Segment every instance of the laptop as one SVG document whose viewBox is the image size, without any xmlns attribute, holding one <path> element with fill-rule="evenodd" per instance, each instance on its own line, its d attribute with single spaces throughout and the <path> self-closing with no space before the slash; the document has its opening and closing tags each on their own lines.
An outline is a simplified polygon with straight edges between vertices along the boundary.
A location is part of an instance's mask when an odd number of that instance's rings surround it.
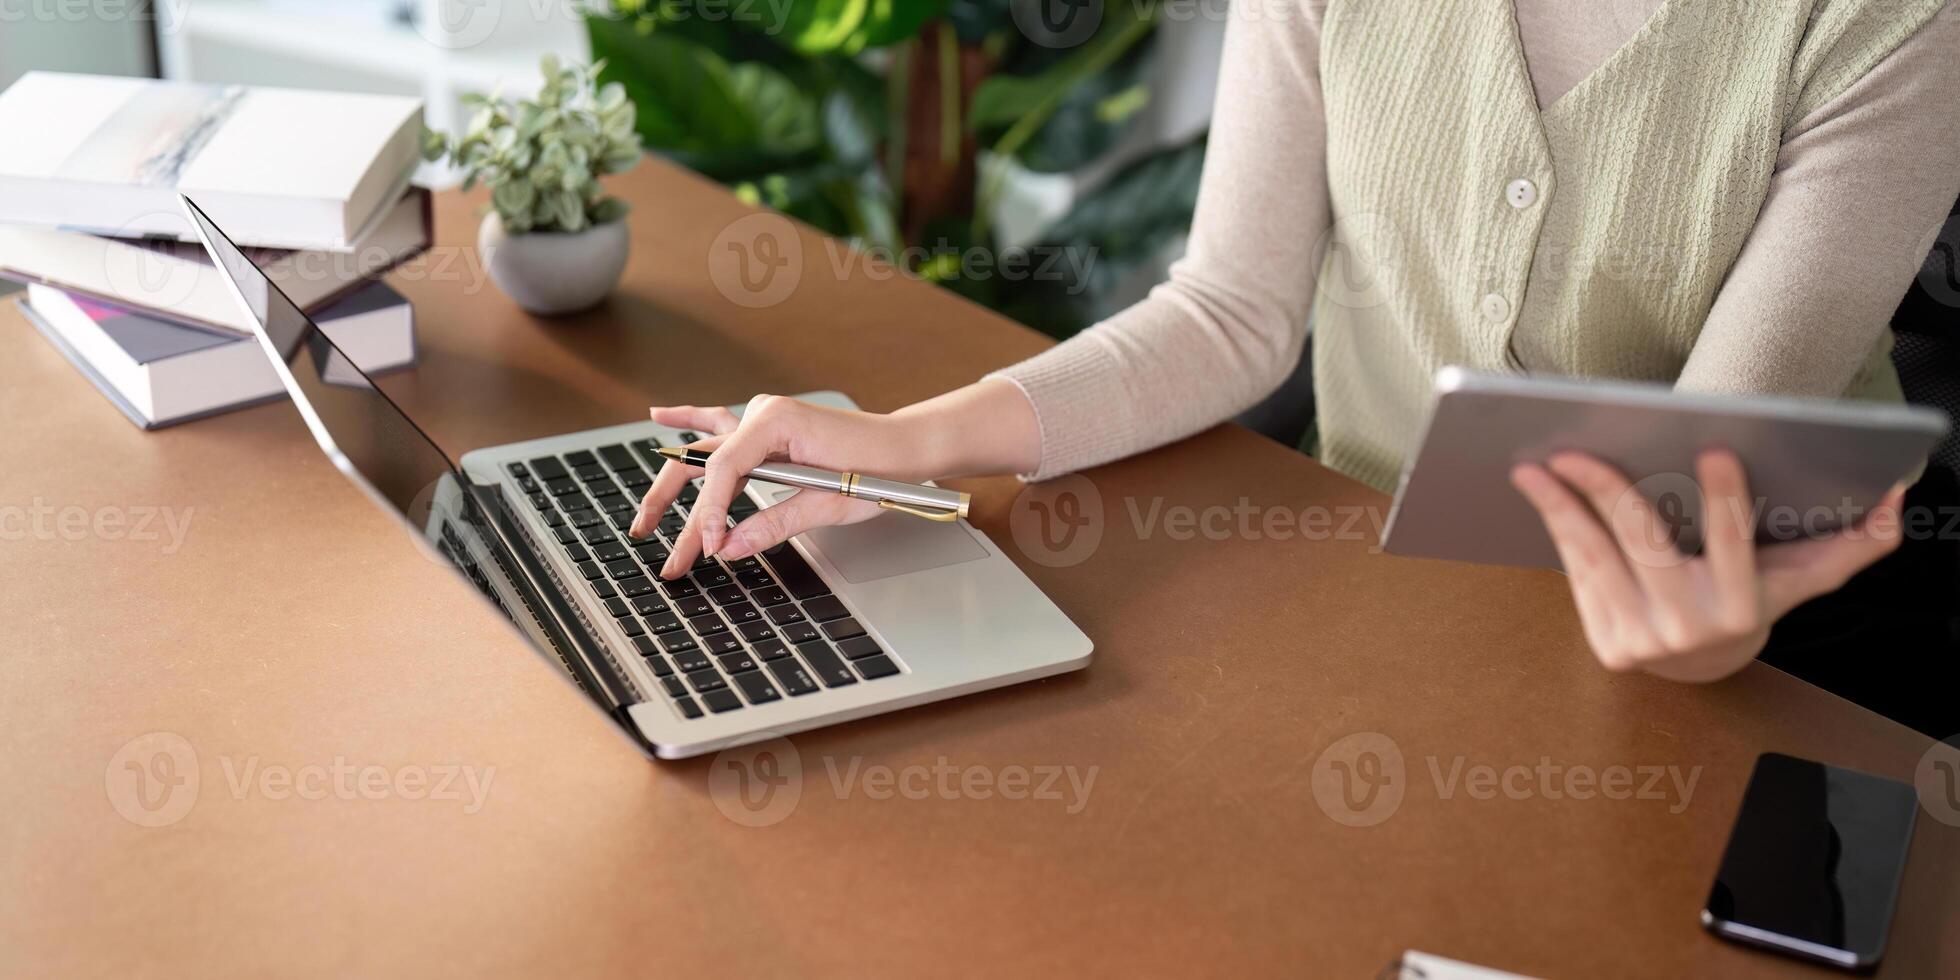
<svg viewBox="0 0 1960 980">
<path fill-rule="evenodd" d="M 323 452 L 382 509 L 400 517 L 427 553 L 454 569 L 643 750 L 660 758 L 680 758 L 1086 667 L 1093 644 L 988 538 L 963 521 L 938 523 L 893 513 L 851 526 L 816 530 L 749 559 L 697 561 L 687 575 L 667 582 L 656 575 L 698 489 L 690 486 L 645 541 L 624 533 L 662 460 L 657 448 L 689 444 L 697 435 L 643 421 L 474 450 L 454 461 L 280 292 L 193 202 L 181 204 L 253 325 L 254 332 Z M 798 491 L 752 479 L 730 512 L 737 521 Z M 850 408 L 841 393 L 807 395 L 812 402 Z"/>
</svg>

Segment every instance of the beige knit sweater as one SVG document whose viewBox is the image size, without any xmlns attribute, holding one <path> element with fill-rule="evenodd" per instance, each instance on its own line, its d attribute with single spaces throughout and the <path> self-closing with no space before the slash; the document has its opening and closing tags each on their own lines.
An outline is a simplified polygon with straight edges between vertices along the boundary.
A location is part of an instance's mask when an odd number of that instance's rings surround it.
<svg viewBox="0 0 1960 980">
<path fill-rule="evenodd" d="M 1721 33 L 1680 19 L 1706 6 L 1697 0 L 1617 0 L 1599 5 L 1517 0 L 1514 22 L 1505 0 L 1446 0 L 1457 21 L 1410 31 L 1378 0 L 1372 22 L 1349 18 L 1332 2 L 1339 29 L 1323 37 L 1323 5 L 1234 4 L 1203 186 L 1187 255 L 1149 299 L 1044 354 L 999 373 L 1024 390 L 1039 416 L 1044 445 L 1039 479 L 1148 449 L 1210 427 L 1264 397 L 1296 364 L 1315 308 L 1318 374 L 1332 364 L 1348 369 L 1336 378 L 1318 377 L 1324 459 L 1371 484 L 1388 489 L 1427 399 L 1419 376 L 1378 383 L 1369 373 L 1411 374 L 1412 351 L 1434 352 L 1438 314 L 1463 322 L 1447 359 L 1503 368 L 1663 379 L 1701 390 L 1841 395 L 1865 385 L 1887 321 L 1960 183 L 1960 15 L 1951 7 L 1885 37 L 1888 6 L 1845 0 L 1766 4 L 1789 27 L 1782 54 L 1753 60 L 1771 71 L 1822 82 L 1780 89 L 1758 78 L 1755 89 L 1789 101 L 1761 141 L 1761 174 L 1689 159 L 1686 172 L 1715 176 L 1735 188 L 1719 209 L 1744 216 L 1734 229 L 1691 220 L 1681 249 L 1709 256 L 1687 279 L 1705 284 L 1704 295 L 1640 303 L 1598 306 L 1596 289 L 1571 286 L 1621 275 L 1560 238 L 1613 232 L 1558 210 L 1587 200 L 1583 181 L 1600 165 L 1583 157 L 1601 144 L 1580 122 L 1613 111 L 1612 98 L 1636 109 L 1654 71 L 1708 71 L 1707 53 L 1655 46 L 1654 24 L 1672 21 L 1678 39 Z M 1341 73 L 1407 47 L 1407 59 L 1456 57 L 1476 97 L 1506 98 L 1502 60 L 1521 51 L 1525 103 L 1480 120 L 1481 155 L 1449 160 L 1454 169 L 1502 156 L 1489 176 L 1472 175 L 1475 198 L 1433 202 L 1443 221 L 1489 255 L 1391 254 L 1387 301 L 1352 296 L 1346 277 L 1317 275 L 1332 220 L 1358 200 L 1393 211 L 1400 175 L 1383 149 L 1349 138 L 1330 157 L 1323 59 Z M 1337 89 L 1335 123 L 1351 137 L 1366 114 L 1422 113 L 1389 81 L 1387 105 Z M 1504 174 L 1534 176 L 1532 205 L 1504 207 Z M 1529 119 L 1509 142 L 1481 136 L 1492 124 L 1516 125 Z M 1623 347 L 1603 362 L 1573 336 Z M 1402 250 L 1428 249 L 1445 233 L 1429 229 Z M 1874 53 L 1863 59 L 1831 59 L 1855 43 Z M 1395 252 L 1397 236 L 1374 236 L 1370 248 Z M 1803 44 L 1832 29 L 1847 42 Z M 1493 311 L 1478 296 L 1508 299 Z"/>
</svg>

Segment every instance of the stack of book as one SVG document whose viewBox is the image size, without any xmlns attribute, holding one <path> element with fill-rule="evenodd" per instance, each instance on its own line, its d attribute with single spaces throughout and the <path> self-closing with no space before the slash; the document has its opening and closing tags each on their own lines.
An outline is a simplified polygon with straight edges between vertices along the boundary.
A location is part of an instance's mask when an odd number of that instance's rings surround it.
<svg viewBox="0 0 1960 980">
<path fill-rule="evenodd" d="M 432 228 L 428 193 L 407 183 L 418 161 L 421 120 L 419 99 L 32 72 L 0 95 L 0 221 L 0 276 L 28 284 L 22 310 L 37 329 L 137 425 L 150 429 L 276 398 L 284 392 L 221 273 L 211 264 L 177 201 L 187 195 L 360 367 L 371 375 L 414 364 L 414 310 L 378 277 L 430 247 Z"/>
</svg>

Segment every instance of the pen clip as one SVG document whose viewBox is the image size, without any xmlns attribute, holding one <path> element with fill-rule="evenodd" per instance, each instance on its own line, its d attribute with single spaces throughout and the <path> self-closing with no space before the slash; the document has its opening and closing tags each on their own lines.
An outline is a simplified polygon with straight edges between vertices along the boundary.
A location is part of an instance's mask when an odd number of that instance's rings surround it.
<svg viewBox="0 0 1960 980">
<path fill-rule="evenodd" d="M 888 500 L 878 500 L 878 505 L 882 508 L 893 510 L 936 522 L 953 522 L 958 520 L 959 516 L 956 511 L 942 510 L 930 510 L 907 505 Z"/>
</svg>

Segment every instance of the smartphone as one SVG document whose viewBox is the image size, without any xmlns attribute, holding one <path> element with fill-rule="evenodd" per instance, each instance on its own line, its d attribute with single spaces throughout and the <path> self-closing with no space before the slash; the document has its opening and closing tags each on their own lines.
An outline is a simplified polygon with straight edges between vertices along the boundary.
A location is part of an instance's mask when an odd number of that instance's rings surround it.
<svg viewBox="0 0 1960 980">
<path fill-rule="evenodd" d="M 1917 795 L 1910 784 L 1775 753 L 1759 756 L 1701 919 L 1708 929 L 1726 938 L 1846 969 L 1861 970 L 1875 966 L 1883 955 L 1917 814 Z"/>
</svg>

